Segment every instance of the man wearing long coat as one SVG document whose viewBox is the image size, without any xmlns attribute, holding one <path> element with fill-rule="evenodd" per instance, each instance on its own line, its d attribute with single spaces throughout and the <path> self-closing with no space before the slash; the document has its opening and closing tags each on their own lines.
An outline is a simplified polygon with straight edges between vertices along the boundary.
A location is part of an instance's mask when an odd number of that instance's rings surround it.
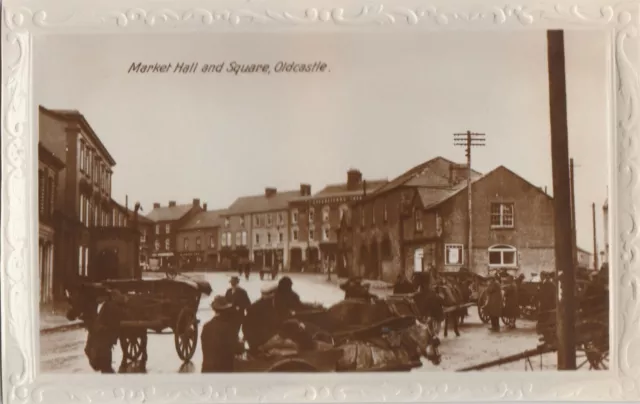
<svg viewBox="0 0 640 404">
<path fill-rule="evenodd" d="M 216 296 L 213 301 L 212 305 L 215 315 L 212 319 L 203 326 L 201 337 L 201 343 L 203 355 L 203 359 L 201 373 L 218 372 L 233 372 L 235 355 L 242 352 L 242 346 L 238 338 L 237 332 L 233 315 L 233 306 L 227 302 L 225 298 L 221 296 Z"/>
<path fill-rule="evenodd" d="M 233 307 L 233 315 L 235 322 L 234 322 L 236 329 L 236 334 L 238 333 L 242 325 L 247 310 L 251 304 L 251 302 L 246 291 L 238 285 L 240 281 L 238 276 L 233 276 L 230 281 L 231 287 L 226 291 L 225 298 Z"/>
<path fill-rule="evenodd" d="M 491 322 L 491 326 L 490 330 L 495 331 L 499 331 L 500 329 L 499 321 L 502 314 L 502 308 L 503 304 L 501 287 L 497 277 L 493 277 L 487 289 L 488 298 L 485 307 L 486 312 L 490 318 Z"/>
</svg>

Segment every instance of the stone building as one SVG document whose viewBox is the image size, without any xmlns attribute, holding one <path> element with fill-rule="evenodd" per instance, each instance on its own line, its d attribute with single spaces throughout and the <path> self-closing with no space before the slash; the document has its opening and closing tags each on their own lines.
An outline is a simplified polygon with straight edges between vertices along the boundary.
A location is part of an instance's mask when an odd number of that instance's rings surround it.
<svg viewBox="0 0 640 404">
<path fill-rule="evenodd" d="M 362 173 L 358 170 L 352 169 L 347 172 L 347 181 L 343 183 L 331 184 L 312 196 L 310 186 L 304 188 L 306 196 L 294 199 L 289 204 L 289 219 L 291 230 L 291 240 L 289 245 L 290 267 L 292 271 L 310 271 L 319 270 L 323 263 L 331 265 L 335 264 L 340 272 L 345 266 L 344 260 L 338 260 L 338 241 L 341 221 L 350 204 L 361 199 L 364 194 L 373 192 L 382 185 L 386 184 L 388 180 L 363 180 Z"/>
<path fill-rule="evenodd" d="M 222 216 L 223 220 L 221 231 L 221 253 L 225 267 L 236 269 L 240 262 L 247 259 L 252 260 L 256 268 L 277 267 L 288 269 L 289 259 L 288 254 L 291 231 L 288 212 L 289 202 L 300 196 L 310 196 L 310 186 L 303 184 L 299 190 L 278 192 L 276 188 L 265 188 L 264 194 L 241 197 L 236 200 Z"/>
<path fill-rule="evenodd" d="M 200 204 L 200 199 L 195 198 L 191 204 L 176 204 L 176 201 L 169 201 L 168 206 L 163 206 L 159 203 L 154 203 L 153 210 L 145 217 L 154 223 L 152 234 L 148 235 L 149 242 L 153 246 L 150 255 L 149 263 L 150 269 L 169 268 L 179 268 L 180 262 L 177 257 L 178 230 L 204 209 Z"/>
<path fill-rule="evenodd" d="M 422 270 L 456 271 L 463 267 L 484 275 L 495 269 L 506 269 L 516 274 L 523 273 L 527 275 L 555 269 L 552 198 L 542 191 L 502 165 L 485 175 L 472 171 L 472 212 L 473 224 L 471 263 L 469 262 L 467 168 L 439 156 L 412 169 L 353 205 L 353 214 L 343 224 L 351 233 L 350 249 L 353 258 L 350 273 L 392 282 L 401 271 L 409 273 Z"/>
<path fill-rule="evenodd" d="M 188 269 L 210 270 L 219 268 L 221 261 L 219 253 L 219 238 L 222 219 L 220 215 L 224 210 L 207 211 L 207 204 L 203 204 L 203 211 L 195 215 L 178 230 L 178 238 L 177 249 L 181 264 L 181 268 Z"/>
<path fill-rule="evenodd" d="M 76 110 L 50 110 L 40 105 L 38 114 L 39 138 L 41 145 L 65 165 L 58 171 L 55 195 L 59 208 L 54 216 L 53 225 L 55 229 L 53 287 L 55 296 L 62 298 L 65 282 L 72 282 L 75 277 L 91 277 L 90 263 L 91 227 L 108 226 L 112 223 L 111 184 L 112 170 L 115 165 L 115 161 L 83 115 Z"/>
</svg>

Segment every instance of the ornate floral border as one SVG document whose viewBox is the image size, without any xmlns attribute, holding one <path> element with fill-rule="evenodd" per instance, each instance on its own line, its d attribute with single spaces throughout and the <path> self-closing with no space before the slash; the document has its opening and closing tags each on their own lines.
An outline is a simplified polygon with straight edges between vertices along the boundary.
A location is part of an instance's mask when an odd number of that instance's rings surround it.
<svg viewBox="0 0 640 404">
<path fill-rule="evenodd" d="M 638 182 L 638 68 L 640 0 L 625 2 L 586 0 L 574 4 L 561 0 L 551 4 L 528 0 L 508 5 L 490 2 L 402 0 L 372 2 L 364 0 L 237 0 L 160 2 L 152 0 L 79 1 L 7 0 L 3 9 L 2 214 L 2 319 L 3 397 L 7 403 L 52 402 L 118 402 L 175 403 L 225 401 L 237 402 L 434 401 L 537 400 L 640 400 L 640 304 L 638 300 L 640 231 L 636 219 L 640 189 Z M 288 29 L 296 32 L 326 30 L 436 30 L 469 29 L 515 30 L 548 28 L 597 29 L 612 33 L 612 146 L 611 203 L 614 264 L 612 282 L 614 315 L 612 324 L 615 368 L 611 372 L 541 373 L 476 373 L 472 379 L 451 373 L 363 375 L 342 374 L 296 375 L 295 379 L 280 375 L 223 375 L 214 377 L 173 375 L 75 376 L 71 383 L 58 377 L 37 374 L 37 282 L 30 268 L 36 267 L 35 206 L 35 136 L 31 97 L 31 38 L 38 35 L 64 33 L 176 32 L 181 31 L 263 31 Z"/>
</svg>

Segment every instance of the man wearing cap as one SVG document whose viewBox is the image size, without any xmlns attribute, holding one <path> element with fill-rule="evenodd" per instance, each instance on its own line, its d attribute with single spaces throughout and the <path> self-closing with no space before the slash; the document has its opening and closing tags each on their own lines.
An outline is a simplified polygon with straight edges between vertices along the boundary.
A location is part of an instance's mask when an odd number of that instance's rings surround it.
<svg viewBox="0 0 640 404">
<path fill-rule="evenodd" d="M 222 296 L 216 296 L 211 305 L 216 315 L 203 326 L 201 337 L 202 350 L 203 354 L 202 373 L 217 372 L 233 372 L 235 355 L 242 352 L 242 346 L 238 339 L 233 312 L 233 306 Z"/>
<path fill-rule="evenodd" d="M 231 287 L 226 291 L 225 298 L 233 307 L 233 315 L 235 320 L 236 336 L 241 327 L 247 310 L 251 304 L 251 302 L 246 291 L 238 285 L 240 281 L 239 277 L 233 276 L 230 281 Z"/>
</svg>

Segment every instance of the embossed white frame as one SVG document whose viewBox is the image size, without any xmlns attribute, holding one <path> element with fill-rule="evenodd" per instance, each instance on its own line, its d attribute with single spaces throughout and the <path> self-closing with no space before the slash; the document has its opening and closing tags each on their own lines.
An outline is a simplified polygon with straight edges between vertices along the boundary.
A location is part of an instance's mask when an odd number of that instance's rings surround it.
<svg viewBox="0 0 640 404">
<path fill-rule="evenodd" d="M 638 135 L 638 35 L 640 3 L 590 0 L 556 0 L 556 4 L 525 0 L 511 6 L 490 0 L 465 1 L 387 0 L 221 0 L 217 1 L 105 0 L 7 0 L 3 6 L 2 215 L 2 366 L 3 398 L 6 403 L 131 402 L 149 403 L 230 402 L 314 402 L 555 400 L 640 400 L 640 308 L 638 297 L 640 231 L 635 219 L 640 195 Z M 551 28 L 596 29 L 611 33 L 611 78 L 610 111 L 602 111 L 611 115 L 611 177 L 610 186 L 612 281 L 612 370 L 608 372 L 480 372 L 472 374 L 438 373 L 367 374 L 225 375 L 85 375 L 61 376 L 38 374 L 38 297 L 37 268 L 36 151 L 37 139 L 31 89 L 32 38 L 39 35 L 109 33 L 239 32 L 364 30 L 368 31 L 491 30 L 543 30 Z"/>
</svg>

